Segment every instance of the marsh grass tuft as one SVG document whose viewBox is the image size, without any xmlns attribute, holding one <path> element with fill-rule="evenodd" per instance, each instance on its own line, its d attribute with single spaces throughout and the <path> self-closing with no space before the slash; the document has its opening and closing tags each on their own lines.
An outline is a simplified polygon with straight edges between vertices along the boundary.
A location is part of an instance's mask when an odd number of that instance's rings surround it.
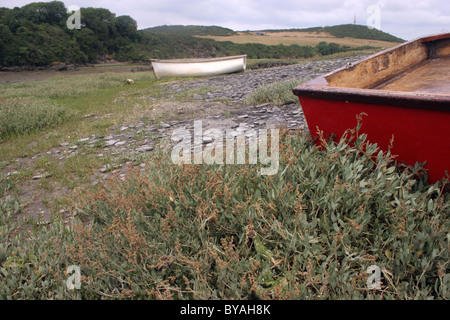
<svg viewBox="0 0 450 320">
<path fill-rule="evenodd" d="M 293 103 L 298 103 L 298 98 L 292 94 L 293 87 L 294 88 L 305 81 L 298 79 L 292 79 L 285 81 L 281 81 L 270 84 L 266 84 L 262 85 L 258 88 L 245 99 L 245 103 L 252 104 L 271 103 L 275 105 L 281 105 Z"/>
<path fill-rule="evenodd" d="M 102 107 L 101 101 L 97 100 L 97 105 L 93 107 L 92 103 L 86 103 L 86 99 L 91 100 L 93 96 L 100 99 L 102 90 L 106 90 L 109 98 L 116 91 L 129 89 L 123 80 L 131 77 L 146 84 L 155 80 L 153 73 L 143 72 L 141 73 L 110 73 L 94 74 L 64 77 L 56 77 L 48 80 L 7 84 L 0 85 L 0 120 L 0 137 L 4 138 L 13 135 L 21 135 L 57 126 L 68 120 L 79 121 L 79 117 L 74 117 L 79 113 L 85 111 L 86 106 L 90 106 L 92 111 Z M 138 86 L 132 90 L 138 90 L 142 88 Z"/>
<path fill-rule="evenodd" d="M 9 98 L 1 100 L 0 107 L 0 138 L 5 138 L 12 135 L 21 135 L 60 125 L 71 117 L 73 113 L 63 108 L 58 107 L 57 104 L 46 98 L 35 98 L 28 97 L 24 98 Z"/>
</svg>

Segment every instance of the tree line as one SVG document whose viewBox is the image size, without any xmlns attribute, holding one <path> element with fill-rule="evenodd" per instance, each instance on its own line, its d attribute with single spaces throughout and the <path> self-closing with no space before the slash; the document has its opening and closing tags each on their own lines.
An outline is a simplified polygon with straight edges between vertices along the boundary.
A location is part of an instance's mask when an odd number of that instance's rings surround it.
<svg viewBox="0 0 450 320">
<path fill-rule="evenodd" d="M 22 66 L 26 65 L 35 66 L 47 65 L 53 62 L 82 63 L 94 62 L 121 50 L 125 46 L 139 42 L 139 35 L 137 31 L 137 22 L 129 16 L 117 16 L 104 8 L 81 8 L 81 29 L 71 29 L 67 28 L 66 22 L 70 15 L 62 1 L 31 3 L 22 7 L 16 7 L 12 9 L 0 8 L 0 65 L 5 66 Z"/>
<path fill-rule="evenodd" d="M 187 25 L 162 25 L 160 26 L 152 27 L 144 29 L 143 31 L 148 32 L 168 34 L 178 34 L 196 36 L 202 35 L 207 36 L 225 36 L 236 35 L 237 32 L 228 28 L 217 26 L 209 26 Z"/>
<path fill-rule="evenodd" d="M 81 24 L 81 29 L 68 29 L 66 22 L 72 13 L 68 13 L 64 3 L 59 1 L 31 3 L 22 7 L 8 8 L 0 8 L 0 66 L 4 67 L 15 66 L 46 66 L 56 62 L 75 64 L 93 63 L 110 59 L 121 61 L 148 61 L 154 58 L 166 59 L 171 58 L 187 58 L 247 54 L 249 58 L 307 58 L 318 54 L 325 55 L 351 49 L 334 44 L 321 43 L 315 47 L 294 45 L 287 46 L 281 45 L 266 45 L 254 43 L 240 44 L 229 42 L 221 42 L 210 39 L 194 37 L 192 33 L 212 30 L 216 33 L 227 33 L 229 29 L 215 27 L 201 28 L 190 26 L 185 33 L 181 32 L 162 33 L 150 30 L 138 30 L 136 21 L 131 17 L 126 15 L 118 16 L 104 8 L 80 8 Z M 172 29 L 167 26 L 163 26 L 165 30 Z M 177 30 L 183 29 L 178 25 Z"/>
</svg>

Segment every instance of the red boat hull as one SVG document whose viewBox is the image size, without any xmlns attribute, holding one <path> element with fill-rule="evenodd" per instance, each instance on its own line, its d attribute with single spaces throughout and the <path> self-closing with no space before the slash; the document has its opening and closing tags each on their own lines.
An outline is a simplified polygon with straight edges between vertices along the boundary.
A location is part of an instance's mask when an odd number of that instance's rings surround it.
<svg viewBox="0 0 450 320">
<path fill-rule="evenodd" d="M 343 101 L 323 100 L 305 97 L 300 100 L 309 129 L 313 137 L 318 137 L 317 128 L 330 135 L 335 134 L 340 138 L 348 128 L 356 128 L 357 122 L 356 116 L 362 113 L 366 114 L 363 118 L 360 132 L 367 134 L 370 142 L 375 143 L 383 150 L 388 150 L 393 137 L 393 144 L 391 148 L 391 153 L 398 156 L 396 161 L 403 161 L 410 166 L 418 162 L 422 163 L 426 161 L 425 167 L 428 171 L 429 182 L 433 183 L 443 178 L 446 171 L 450 172 L 450 112 L 436 110 L 432 110 L 360 103 L 347 103 Z"/>
<path fill-rule="evenodd" d="M 346 66 L 294 88 L 293 93 L 298 96 L 311 134 L 316 138 L 318 129 L 330 136 L 335 133 L 339 139 L 345 131 L 357 127 L 357 116 L 364 113 L 368 116 L 363 116 L 361 132 L 366 133 L 370 142 L 375 143 L 383 150 L 387 151 L 393 138 L 392 154 L 397 156 L 396 160 L 412 166 L 416 163 L 426 163 L 425 167 L 428 171 L 429 182 L 434 183 L 446 176 L 446 171 L 450 172 L 450 33 L 447 33 L 410 41 Z"/>
</svg>

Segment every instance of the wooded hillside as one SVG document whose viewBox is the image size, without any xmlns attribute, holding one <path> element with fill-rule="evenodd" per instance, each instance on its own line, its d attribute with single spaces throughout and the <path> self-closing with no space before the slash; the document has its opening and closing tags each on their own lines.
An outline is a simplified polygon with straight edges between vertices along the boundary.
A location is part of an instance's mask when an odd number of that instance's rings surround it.
<svg viewBox="0 0 450 320">
<path fill-rule="evenodd" d="M 60 0 L 50 2 L 38 2 L 11 9 L 0 7 L 0 67 L 23 66 L 33 68 L 37 66 L 46 66 L 55 63 L 77 64 L 94 63 L 111 59 L 119 61 L 148 61 L 153 58 L 177 58 L 208 57 L 247 54 L 249 58 L 294 59 L 333 54 L 333 53 L 358 49 L 344 46 L 334 43 L 323 42 L 315 46 L 289 45 L 266 45 L 258 43 L 234 43 L 230 41 L 216 41 L 212 39 L 193 37 L 200 35 L 234 35 L 236 31 L 216 26 L 160 26 L 137 31 L 137 22 L 130 16 L 117 16 L 105 8 L 81 8 L 81 29 L 71 29 L 67 27 L 67 19 L 72 15 Z M 363 37 L 365 33 L 379 39 L 384 32 L 351 26 L 325 27 L 328 32 L 334 32 L 338 37 L 351 35 Z"/>
<path fill-rule="evenodd" d="M 109 55 L 120 52 L 128 46 L 141 40 L 137 28 L 136 20 L 128 16 L 117 16 L 106 9 L 100 8 L 81 8 L 81 29 L 69 29 L 66 24 L 69 14 L 63 2 L 54 1 L 46 3 L 42 2 L 28 4 L 20 8 L 9 9 L 0 7 L 0 65 L 4 66 L 25 65 L 35 66 L 46 65 L 56 62 L 81 63 L 94 62 Z"/>
</svg>

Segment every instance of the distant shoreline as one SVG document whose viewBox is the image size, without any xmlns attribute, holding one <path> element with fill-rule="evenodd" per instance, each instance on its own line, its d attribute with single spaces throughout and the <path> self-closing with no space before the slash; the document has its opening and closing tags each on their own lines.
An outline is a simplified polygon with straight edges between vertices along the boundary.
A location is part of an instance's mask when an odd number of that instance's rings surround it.
<svg viewBox="0 0 450 320">
<path fill-rule="evenodd" d="M 78 65 L 66 64 L 67 68 L 61 68 L 65 64 L 56 64 L 49 66 L 36 67 L 34 70 L 30 70 L 25 67 L 18 67 L 0 68 L 0 84 L 33 81 L 39 81 L 61 76 L 73 76 L 94 73 L 99 73 L 114 72 L 118 73 L 127 72 L 139 72 L 152 71 L 152 67 L 150 62 L 138 62 L 140 63 L 111 61 L 102 63 Z M 295 59 L 247 59 L 247 69 L 260 69 L 283 65 L 290 65 L 289 61 L 297 61 L 293 64 L 300 62 L 341 59 L 345 57 L 367 55 L 376 52 L 370 49 L 366 51 L 337 53 L 333 55 L 318 57 Z M 251 61 L 257 62 L 252 64 Z"/>
</svg>

